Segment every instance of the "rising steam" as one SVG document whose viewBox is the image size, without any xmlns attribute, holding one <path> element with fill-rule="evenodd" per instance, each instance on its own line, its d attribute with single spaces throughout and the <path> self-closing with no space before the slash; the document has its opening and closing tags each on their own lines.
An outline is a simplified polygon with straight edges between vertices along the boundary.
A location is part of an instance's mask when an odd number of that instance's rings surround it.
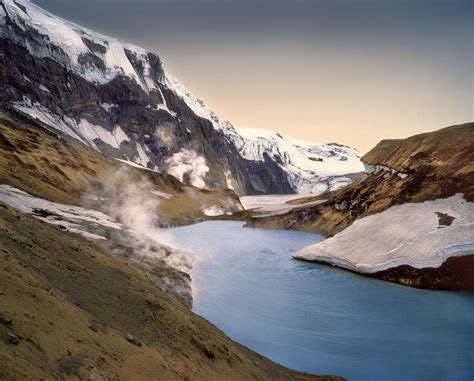
<svg viewBox="0 0 474 381">
<path fill-rule="evenodd" d="M 192 255 L 178 250 L 171 249 L 174 243 L 169 234 L 159 228 L 159 218 L 158 214 L 159 200 L 152 192 L 154 188 L 146 178 L 135 179 L 131 177 L 126 169 L 121 169 L 110 178 L 105 187 L 104 193 L 106 197 L 105 207 L 109 215 L 120 221 L 133 236 L 133 242 L 127 242 L 133 245 L 134 251 L 137 255 L 159 259 L 175 269 L 188 273 L 190 272 L 194 259 Z"/>
<path fill-rule="evenodd" d="M 203 189 L 207 187 L 206 186 L 204 179 L 209 170 L 204 157 L 198 155 L 195 151 L 188 149 L 182 149 L 166 160 L 167 168 L 167 172 L 179 180 L 183 182 L 189 181 L 190 184 Z"/>
</svg>

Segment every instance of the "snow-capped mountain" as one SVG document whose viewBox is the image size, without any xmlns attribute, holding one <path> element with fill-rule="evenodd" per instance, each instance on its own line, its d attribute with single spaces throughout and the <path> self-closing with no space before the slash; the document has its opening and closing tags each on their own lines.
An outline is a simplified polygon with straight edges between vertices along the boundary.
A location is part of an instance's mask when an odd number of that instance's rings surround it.
<svg viewBox="0 0 474 381">
<path fill-rule="evenodd" d="M 287 174 L 289 181 L 296 193 L 307 194 L 317 194 L 342 187 L 353 181 L 351 175 L 364 170 L 360 158 L 360 153 L 355 149 L 335 143 L 327 144 L 319 144 L 296 139 L 290 136 L 263 129 L 247 128 L 236 128 L 236 134 L 231 136 L 242 157 L 249 160 L 258 161 L 264 161 L 268 157 L 278 163 Z"/>
<path fill-rule="evenodd" d="M 27 0 L 0 0 L 0 82 L 4 88 L 0 96 L 0 108 L 9 112 L 19 113 L 39 121 L 46 129 L 75 139 L 109 156 L 158 171 L 168 172 L 180 180 L 202 188 L 228 187 L 241 194 L 270 193 L 318 193 L 346 185 L 352 179 L 345 175 L 364 170 L 357 151 L 337 144 L 313 144 L 268 131 L 235 128 L 228 122 L 221 119 L 166 71 L 159 56 L 143 49 L 94 32 L 50 14 Z"/>
</svg>

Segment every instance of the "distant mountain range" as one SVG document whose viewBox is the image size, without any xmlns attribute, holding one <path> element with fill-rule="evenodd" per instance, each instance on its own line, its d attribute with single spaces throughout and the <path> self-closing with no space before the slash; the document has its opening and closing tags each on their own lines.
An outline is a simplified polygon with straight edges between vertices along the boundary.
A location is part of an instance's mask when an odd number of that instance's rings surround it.
<svg viewBox="0 0 474 381">
<path fill-rule="evenodd" d="M 221 119 L 166 71 L 160 56 L 146 50 L 91 31 L 55 16 L 26 0 L 2 0 L 0 10 L 0 81 L 4 86 L 0 96 L 0 107 L 9 112 L 35 119 L 53 133 L 75 139 L 108 156 L 175 176 L 180 181 L 203 188 L 230 188 L 241 194 L 284 193 L 318 193 L 339 188 L 350 183 L 363 168 L 357 150 L 337 144 L 319 144 L 300 141 L 271 131 L 235 128 L 228 122 Z"/>
</svg>

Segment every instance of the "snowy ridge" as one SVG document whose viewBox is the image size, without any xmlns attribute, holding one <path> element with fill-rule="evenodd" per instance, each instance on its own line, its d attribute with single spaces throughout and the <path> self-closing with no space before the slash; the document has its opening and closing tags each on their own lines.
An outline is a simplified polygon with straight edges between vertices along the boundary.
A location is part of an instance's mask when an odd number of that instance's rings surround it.
<svg viewBox="0 0 474 381">
<path fill-rule="evenodd" d="M 408 203 L 392 207 L 383 212 L 359 219 L 343 231 L 320 243 L 305 248 L 294 254 L 295 258 L 313 261 L 321 261 L 362 273 L 373 273 L 402 265 L 408 265 L 416 268 L 439 267 L 448 257 L 474 254 L 474 204 L 464 200 L 461 193 L 449 198 L 419 203 Z M 450 226 L 441 225 L 439 221 L 439 213 L 444 213 L 454 218 Z"/>
<path fill-rule="evenodd" d="M 195 96 L 180 82 L 174 77 L 168 74 L 165 74 L 165 85 L 169 88 L 184 101 L 191 110 L 198 116 L 210 121 L 216 129 L 221 130 L 226 133 L 235 133 L 235 129 L 229 122 L 222 119 L 205 105 L 206 104 L 200 99 Z"/>
<path fill-rule="evenodd" d="M 239 148 L 244 158 L 261 161 L 265 152 L 272 157 L 279 157 L 283 165 L 302 169 L 315 172 L 321 176 L 330 176 L 341 175 L 363 171 L 364 167 L 360 160 L 360 154 L 357 150 L 338 144 L 325 144 L 309 142 L 296 139 L 290 136 L 263 129 L 243 128 L 237 128 L 237 133 L 243 138 Z"/>
<path fill-rule="evenodd" d="M 5 26 L 7 15 L 24 33 L 33 30 L 46 39 L 49 43 L 34 45 L 28 43 L 24 44 L 31 54 L 41 57 L 50 57 L 62 63 L 87 80 L 99 84 L 107 83 L 119 75 L 124 75 L 134 79 L 147 93 L 155 88 L 155 84 L 151 74 L 151 65 L 148 51 L 131 44 L 127 44 L 94 32 L 73 23 L 51 14 L 27 0 L 3 0 L 4 9 L 8 13 L 0 12 L 0 26 Z M 127 49 L 143 67 L 143 74 L 137 71 L 127 55 Z M 105 66 L 96 65 L 86 59 L 92 55 L 100 58 Z"/>
</svg>

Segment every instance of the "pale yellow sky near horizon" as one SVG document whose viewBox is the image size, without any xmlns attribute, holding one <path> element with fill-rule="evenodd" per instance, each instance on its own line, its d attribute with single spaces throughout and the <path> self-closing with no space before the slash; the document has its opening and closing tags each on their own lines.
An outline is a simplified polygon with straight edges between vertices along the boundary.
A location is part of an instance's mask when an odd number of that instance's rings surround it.
<svg viewBox="0 0 474 381">
<path fill-rule="evenodd" d="M 282 58 L 278 47 L 267 44 L 262 50 L 258 47 L 251 51 L 246 47 L 247 56 L 240 56 L 242 50 L 231 43 L 211 56 L 212 48 L 206 49 L 206 57 L 199 57 L 202 46 L 188 46 L 182 58 L 178 51 L 168 58 L 164 55 L 166 68 L 188 87 L 191 92 L 200 98 L 216 113 L 236 126 L 271 129 L 302 139 L 323 143 L 334 142 L 349 145 L 365 153 L 383 139 L 405 138 L 420 133 L 432 131 L 455 124 L 473 121 L 472 87 L 470 97 L 466 87 L 459 87 L 459 73 L 448 71 L 449 62 L 429 62 L 426 56 L 417 56 L 415 52 L 393 51 L 391 56 L 378 54 L 377 47 L 362 54 L 356 51 L 320 45 L 314 52 L 308 52 L 304 45 L 294 44 L 290 49 L 285 45 L 285 54 Z M 237 71 L 239 75 L 228 75 Z"/>
</svg>

